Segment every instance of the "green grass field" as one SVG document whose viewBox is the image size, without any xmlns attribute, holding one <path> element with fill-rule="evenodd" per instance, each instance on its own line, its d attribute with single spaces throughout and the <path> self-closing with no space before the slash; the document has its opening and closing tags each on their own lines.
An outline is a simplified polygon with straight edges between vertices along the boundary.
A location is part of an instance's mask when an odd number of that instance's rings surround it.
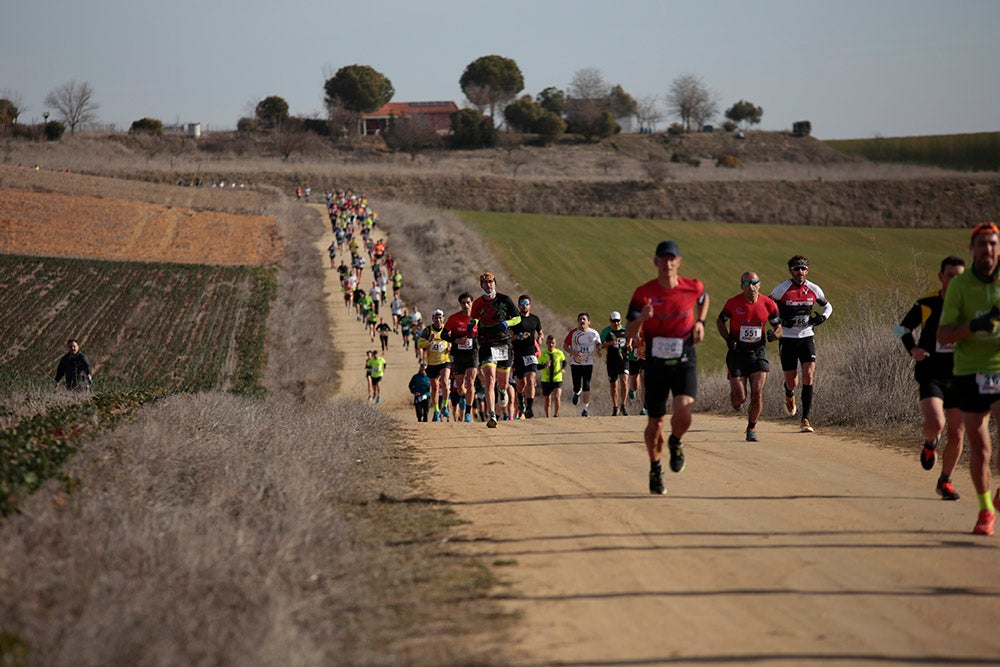
<svg viewBox="0 0 1000 667">
<path fill-rule="evenodd" d="M 590 311 L 596 329 L 605 327 L 610 310 L 625 311 L 634 287 L 656 276 L 652 256 L 657 242 L 668 238 L 678 242 L 683 258 L 681 274 L 703 280 L 711 300 L 708 342 L 699 349 L 699 357 L 711 365 L 721 366 L 725 348 L 715 330 L 713 320 L 726 300 L 739 292 L 739 277 L 744 270 L 754 270 L 761 275 L 763 294 L 788 277 L 787 258 L 800 253 L 810 258 L 810 279 L 822 287 L 836 310 L 827 328 L 842 332 L 851 325 L 850 305 L 861 299 L 883 299 L 892 312 L 886 312 L 886 334 L 904 313 L 898 311 L 899 295 L 914 299 L 935 286 L 940 260 L 947 255 L 968 256 L 967 236 L 960 230 L 918 230 L 788 226 L 460 212 L 462 219 L 491 243 L 494 252 L 533 298 L 571 319 L 580 311 Z"/>
<path fill-rule="evenodd" d="M 959 170 L 990 171 L 1000 170 L 1000 132 L 901 137 L 877 137 L 869 139 L 829 140 L 824 143 L 844 153 L 861 156 L 876 162 L 903 163 L 927 165 Z"/>
</svg>

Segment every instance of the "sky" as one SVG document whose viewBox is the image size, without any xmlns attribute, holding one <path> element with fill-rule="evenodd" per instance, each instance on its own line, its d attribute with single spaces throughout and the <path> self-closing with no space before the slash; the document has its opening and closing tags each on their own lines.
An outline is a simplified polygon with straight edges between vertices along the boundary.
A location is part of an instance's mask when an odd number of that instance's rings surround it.
<svg viewBox="0 0 1000 667">
<path fill-rule="evenodd" d="M 323 82 L 346 64 L 369 65 L 392 80 L 396 101 L 450 100 L 467 107 L 458 82 L 466 66 L 480 56 L 495 54 L 515 60 L 524 75 L 525 93 L 534 96 L 549 85 L 565 90 L 578 70 L 596 67 L 610 85 L 619 84 L 636 99 L 654 98 L 662 109 L 672 80 L 683 74 L 697 75 L 718 98 L 720 113 L 742 98 L 764 108 L 760 130 L 788 130 L 794 121 L 810 120 L 813 135 L 821 139 L 862 138 L 1000 131 L 1000 0 L 519 0 L 486 3 L 479 0 L 285 0 L 197 1 L 97 0 L 0 0 L 0 95 L 20 102 L 21 122 L 41 121 L 47 93 L 71 80 L 89 83 L 94 89 L 99 121 L 126 130 L 134 120 L 152 116 L 167 124 L 200 122 L 203 130 L 229 130 L 263 98 L 275 94 L 287 100 L 292 115 L 323 116 Z"/>
</svg>

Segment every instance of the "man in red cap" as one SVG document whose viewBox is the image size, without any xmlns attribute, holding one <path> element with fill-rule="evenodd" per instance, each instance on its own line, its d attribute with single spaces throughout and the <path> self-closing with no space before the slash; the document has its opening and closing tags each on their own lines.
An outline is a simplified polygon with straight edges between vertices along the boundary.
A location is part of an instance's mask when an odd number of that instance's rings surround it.
<svg viewBox="0 0 1000 667">
<path fill-rule="evenodd" d="M 991 452 L 990 415 L 1000 422 L 1000 324 L 1000 285 L 996 282 L 1000 269 L 1000 230 L 992 221 L 978 224 L 972 231 L 970 246 L 972 257 L 971 269 L 952 279 L 945 295 L 937 339 L 942 344 L 954 343 L 954 386 L 970 446 L 970 471 L 980 510 L 973 534 L 993 535 L 996 507 L 1000 499 L 1000 492 L 992 499 L 990 468 Z"/>
</svg>

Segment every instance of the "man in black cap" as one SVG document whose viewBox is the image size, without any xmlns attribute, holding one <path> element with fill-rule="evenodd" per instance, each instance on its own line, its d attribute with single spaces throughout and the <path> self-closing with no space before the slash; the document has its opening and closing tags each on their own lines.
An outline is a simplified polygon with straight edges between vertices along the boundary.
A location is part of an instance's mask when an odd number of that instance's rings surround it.
<svg viewBox="0 0 1000 667">
<path fill-rule="evenodd" d="M 628 307 L 626 334 L 629 339 L 642 335 L 646 351 L 645 383 L 648 418 L 644 436 L 650 461 L 649 486 L 650 494 L 665 494 L 660 460 L 666 443 L 669 448 L 671 470 L 677 474 L 684 469 L 685 459 L 681 439 L 691 425 L 693 406 L 697 391 L 697 382 L 695 345 L 704 339 L 709 306 L 709 298 L 701 281 L 678 276 L 681 258 L 678 246 L 674 241 L 661 241 L 656 248 L 653 261 L 659 273 L 656 278 L 635 288 Z M 667 410 L 667 398 L 673 394 L 669 441 L 665 443 L 663 427 Z"/>
</svg>

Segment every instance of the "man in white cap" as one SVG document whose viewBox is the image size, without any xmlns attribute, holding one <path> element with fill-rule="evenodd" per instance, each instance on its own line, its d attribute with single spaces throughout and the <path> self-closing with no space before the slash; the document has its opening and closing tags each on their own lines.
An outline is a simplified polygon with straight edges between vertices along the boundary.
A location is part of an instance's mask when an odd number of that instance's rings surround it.
<svg viewBox="0 0 1000 667">
<path fill-rule="evenodd" d="M 611 311 L 609 318 L 610 324 L 601 331 L 601 344 L 606 352 L 606 360 L 608 376 L 610 384 L 610 393 L 613 409 L 612 416 L 628 416 L 625 404 L 628 394 L 628 364 L 627 360 L 630 347 L 625 328 L 621 324 L 621 314 L 617 311 Z"/>
</svg>

